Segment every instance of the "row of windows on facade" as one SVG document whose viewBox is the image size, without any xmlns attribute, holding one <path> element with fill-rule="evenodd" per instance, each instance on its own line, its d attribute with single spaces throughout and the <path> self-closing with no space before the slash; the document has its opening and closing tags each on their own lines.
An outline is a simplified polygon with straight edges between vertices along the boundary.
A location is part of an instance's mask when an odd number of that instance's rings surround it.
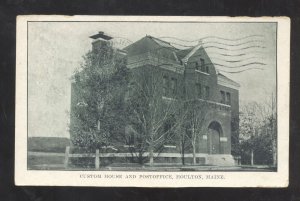
<svg viewBox="0 0 300 201">
<path fill-rule="evenodd" d="M 209 74 L 209 68 L 208 64 L 205 64 L 205 60 L 201 58 L 200 58 L 199 62 L 193 62 L 192 65 L 194 65 L 195 69 L 195 70 L 207 73 Z M 182 65 L 182 60 L 181 63 Z"/>
<path fill-rule="evenodd" d="M 221 96 L 221 103 L 231 105 L 231 94 L 229 92 L 221 91 L 220 90 Z"/>
<path fill-rule="evenodd" d="M 209 66 L 205 64 L 205 63 L 204 59 L 200 58 L 200 64 L 199 62 L 195 62 L 195 70 L 196 70 L 210 74 L 209 73 Z"/>
<path fill-rule="evenodd" d="M 163 76 L 163 95 L 167 97 L 172 96 L 170 97 L 175 97 L 176 95 L 177 84 L 177 80 L 176 78 L 172 78 L 169 80 L 167 76 Z M 197 97 L 201 99 L 202 98 L 208 99 L 210 96 L 210 90 L 209 86 L 202 86 L 202 85 L 197 83 L 196 85 L 196 89 Z"/>
<path fill-rule="evenodd" d="M 177 83 L 177 79 L 175 78 L 171 78 L 170 81 L 170 88 L 169 85 L 169 80 L 167 76 L 164 76 L 163 79 L 163 95 L 167 97 L 170 96 L 175 97 L 176 95 Z M 196 83 L 196 90 L 197 98 L 203 99 L 202 98 L 208 99 L 210 96 L 210 90 L 209 86 L 203 86 L 199 83 Z M 221 96 L 221 103 L 231 105 L 231 95 L 229 92 L 221 91 L 220 90 Z"/>
<path fill-rule="evenodd" d="M 196 84 L 197 97 L 201 99 L 203 98 L 208 99 L 210 96 L 210 90 L 209 86 L 202 86 L 201 84 L 197 83 Z"/>
</svg>

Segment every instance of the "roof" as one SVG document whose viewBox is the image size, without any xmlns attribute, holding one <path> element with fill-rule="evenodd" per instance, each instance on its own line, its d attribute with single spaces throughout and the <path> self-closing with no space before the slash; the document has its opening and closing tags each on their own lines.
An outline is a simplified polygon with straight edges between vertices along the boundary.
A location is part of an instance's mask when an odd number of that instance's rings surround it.
<svg viewBox="0 0 300 201">
<path fill-rule="evenodd" d="M 191 48 L 180 50 L 177 51 L 176 54 L 179 59 L 183 59 L 188 53 L 192 51 L 194 47 L 191 47 Z"/>
<path fill-rule="evenodd" d="M 130 52 L 133 53 L 137 52 L 142 53 L 146 51 L 152 51 L 156 49 L 163 48 L 168 49 L 173 51 L 177 51 L 178 49 L 171 45 L 170 43 L 154 37 L 148 35 L 124 48 L 124 50 L 125 50 L 130 53 Z M 137 51 L 133 51 L 133 49 L 135 50 L 139 50 Z"/>
<path fill-rule="evenodd" d="M 174 54 L 178 51 L 178 49 L 174 47 L 169 43 L 154 37 L 150 36 L 147 35 L 141 39 L 131 44 L 123 49 L 124 50 L 126 51 L 128 56 L 132 56 L 139 55 L 149 52 L 151 52 L 154 54 L 158 54 L 163 57 L 167 59 L 172 60 L 175 62 L 179 62 L 178 61 L 177 55 Z"/>
<path fill-rule="evenodd" d="M 239 86 L 241 85 L 236 82 L 232 80 L 224 75 L 220 73 L 218 73 L 218 83 L 220 78 L 222 81 L 227 83 L 228 84 L 238 87 L 241 87 Z"/>
<path fill-rule="evenodd" d="M 178 48 L 176 48 L 170 44 L 170 43 L 157 38 L 150 36 L 146 36 L 148 37 L 155 41 L 159 46 L 169 48 L 176 49 Z"/>
<path fill-rule="evenodd" d="M 178 63 L 178 59 L 180 60 L 184 59 L 188 59 L 193 55 L 194 55 L 196 51 L 204 51 L 205 55 L 207 53 L 206 52 L 202 45 L 200 44 L 190 48 L 180 50 L 171 45 L 170 43 L 154 37 L 152 36 L 147 35 L 141 39 L 131 44 L 122 50 L 126 51 L 128 56 L 134 56 L 148 52 L 154 52 L 158 50 L 163 50 L 159 52 L 159 54 L 166 58 L 170 59 Z M 217 73 L 218 77 L 218 82 L 222 85 L 228 85 L 237 87 L 241 86 L 239 84 L 220 73 Z"/>
</svg>

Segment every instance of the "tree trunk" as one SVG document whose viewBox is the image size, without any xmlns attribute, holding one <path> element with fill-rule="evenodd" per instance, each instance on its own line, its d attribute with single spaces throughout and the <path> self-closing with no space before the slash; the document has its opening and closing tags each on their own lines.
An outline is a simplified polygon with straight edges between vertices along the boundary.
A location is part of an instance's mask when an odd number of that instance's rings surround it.
<svg viewBox="0 0 300 201">
<path fill-rule="evenodd" d="M 255 165 L 254 164 L 254 152 L 252 148 L 251 150 L 251 166 Z"/>
<path fill-rule="evenodd" d="M 196 165 L 196 148 L 194 144 L 193 147 L 193 164 Z"/>
<path fill-rule="evenodd" d="M 184 143 L 182 143 L 182 154 L 181 152 L 182 160 L 182 165 L 185 165 L 185 156 L 184 158 L 185 152 L 184 147 Z"/>
<path fill-rule="evenodd" d="M 192 128 L 192 136 L 193 136 L 192 140 L 193 154 L 193 163 L 195 166 L 196 162 L 196 139 L 195 134 L 196 136 L 195 131 L 195 125 L 193 125 Z"/>
<path fill-rule="evenodd" d="M 143 158 L 143 153 L 140 151 L 138 154 L 138 160 L 139 164 L 143 165 L 143 161 L 144 163 Z"/>
<path fill-rule="evenodd" d="M 153 147 L 152 143 L 149 147 L 149 162 L 150 166 L 153 166 L 154 163 L 153 158 Z"/>
</svg>

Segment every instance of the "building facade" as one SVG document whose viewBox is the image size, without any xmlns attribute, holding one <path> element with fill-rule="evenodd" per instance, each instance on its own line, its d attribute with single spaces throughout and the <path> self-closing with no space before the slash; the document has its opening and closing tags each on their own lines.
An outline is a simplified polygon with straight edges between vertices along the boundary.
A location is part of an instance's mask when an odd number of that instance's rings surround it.
<svg viewBox="0 0 300 201">
<path fill-rule="evenodd" d="M 195 102 L 202 107 L 196 107 L 194 112 L 196 115 L 201 113 L 196 109 L 206 110 L 205 115 L 201 121 L 202 132 L 197 135 L 195 150 L 198 164 L 215 165 L 233 165 L 234 161 L 232 155 L 232 147 L 234 143 L 238 143 L 238 130 L 239 108 L 239 84 L 218 72 L 213 63 L 207 54 L 201 43 L 191 48 L 182 50 L 175 48 L 169 43 L 151 36 L 145 36 L 145 37 L 124 48 L 121 52 L 127 56 L 127 67 L 133 72 L 145 72 L 155 70 L 155 76 L 159 83 L 159 93 L 161 97 L 161 101 L 170 101 L 178 99 Z M 181 162 L 180 155 L 182 150 L 176 137 L 174 140 L 165 144 L 161 154 L 165 153 L 172 160 L 165 160 L 168 162 Z M 99 37 L 94 37 L 93 49 L 95 49 L 107 40 L 112 39 Z M 191 162 L 192 154 L 192 149 L 188 147 L 185 151 L 186 163 Z M 159 163 L 165 161 L 156 159 Z M 73 89 L 72 93 L 75 93 Z"/>
</svg>

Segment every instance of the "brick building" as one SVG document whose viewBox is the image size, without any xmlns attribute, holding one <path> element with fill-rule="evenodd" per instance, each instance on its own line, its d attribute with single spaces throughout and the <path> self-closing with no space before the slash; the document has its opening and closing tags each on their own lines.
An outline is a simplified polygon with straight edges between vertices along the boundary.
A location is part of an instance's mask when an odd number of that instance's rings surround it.
<svg viewBox="0 0 300 201">
<path fill-rule="evenodd" d="M 133 71 L 147 71 L 153 69 L 158 69 L 156 75 L 161 82 L 161 93 L 162 101 L 166 101 L 173 99 L 181 98 L 185 100 L 193 100 L 201 104 L 205 103 L 205 107 L 209 111 L 204 119 L 203 127 L 207 128 L 207 132 L 202 133 L 197 136 L 196 153 L 198 163 L 214 165 L 234 165 L 231 146 L 235 143 L 239 143 L 234 139 L 238 139 L 239 100 L 239 84 L 230 79 L 218 72 L 213 63 L 202 46 L 201 42 L 192 48 L 181 50 L 174 47 L 169 43 L 151 36 L 146 36 L 121 50 L 127 57 L 127 67 Z M 175 141 L 164 145 L 165 149 L 162 153 L 166 152 L 176 154 L 180 162 L 180 149 L 177 142 Z M 96 37 L 93 42 L 93 49 L 112 38 Z M 187 159 L 190 159 L 191 149 L 185 151 Z"/>
</svg>

